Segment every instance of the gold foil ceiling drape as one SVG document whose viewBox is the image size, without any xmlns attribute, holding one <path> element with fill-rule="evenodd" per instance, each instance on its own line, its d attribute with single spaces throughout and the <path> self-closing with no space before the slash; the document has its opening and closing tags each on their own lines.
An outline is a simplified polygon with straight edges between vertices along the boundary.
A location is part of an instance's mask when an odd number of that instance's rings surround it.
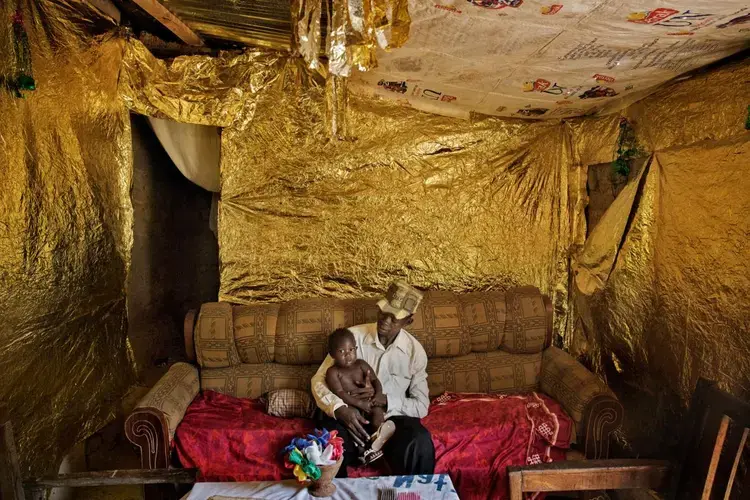
<svg viewBox="0 0 750 500">
<path fill-rule="evenodd" d="M 188 56 L 178 57 L 168 62 L 155 58 L 140 41 L 131 39 L 126 42 L 120 78 L 120 95 L 126 106 L 134 112 L 152 117 L 170 119 L 180 122 L 242 129 L 246 128 L 252 119 L 258 95 L 278 77 L 280 69 L 288 56 L 273 51 L 260 49 L 235 53 L 223 52 L 218 57 L 202 56 Z"/>
<path fill-rule="evenodd" d="M 132 218 L 129 196 L 131 160 L 129 118 L 117 97 L 117 80 L 123 44 L 115 39 L 89 37 L 83 34 L 114 27 L 101 18 L 91 17 L 86 2 L 23 2 L 21 6 L 31 49 L 37 89 L 21 99 L 0 88 L 0 176 L 4 182 L 0 195 L 0 342 L 0 401 L 7 405 L 15 428 L 24 475 L 55 471 L 63 454 L 74 444 L 92 433 L 114 416 L 120 398 L 135 378 L 126 343 L 125 283 L 129 264 Z M 13 62 L 9 17 L 17 2 L 3 2 L 0 11 L 3 21 L 0 25 L 0 74 L 7 75 Z"/>
</svg>

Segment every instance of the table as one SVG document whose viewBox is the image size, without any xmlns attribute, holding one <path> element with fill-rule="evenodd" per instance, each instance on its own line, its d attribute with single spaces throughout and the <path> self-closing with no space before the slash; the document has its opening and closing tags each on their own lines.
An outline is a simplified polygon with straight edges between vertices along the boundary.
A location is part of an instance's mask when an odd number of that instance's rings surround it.
<svg viewBox="0 0 750 500">
<path fill-rule="evenodd" d="M 418 493 L 422 500 L 458 500 L 459 498 L 449 476 L 445 473 L 436 475 L 394 476 L 334 480 L 337 490 L 331 500 L 380 500 L 379 489 L 394 488 L 400 493 Z M 273 482 L 215 483 L 196 483 L 191 492 L 182 500 L 208 500 L 213 496 L 270 500 L 312 499 L 305 487 L 294 480 Z"/>
</svg>

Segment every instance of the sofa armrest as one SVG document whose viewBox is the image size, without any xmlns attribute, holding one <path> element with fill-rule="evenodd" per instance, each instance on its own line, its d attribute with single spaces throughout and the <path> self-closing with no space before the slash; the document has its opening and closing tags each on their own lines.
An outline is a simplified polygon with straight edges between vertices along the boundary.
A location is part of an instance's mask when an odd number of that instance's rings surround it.
<svg viewBox="0 0 750 500">
<path fill-rule="evenodd" d="M 175 363 L 136 406 L 125 421 L 125 432 L 128 439 L 141 450 L 141 467 L 145 469 L 165 468 L 169 466 L 170 449 L 174 434 L 188 407 L 200 390 L 200 381 L 197 367 L 186 363 Z"/>
<path fill-rule="evenodd" d="M 555 347 L 550 347 L 544 351 L 542 361 L 542 370 L 540 383 L 542 391 L 559 402 L 574 421 L 577 441 L 587 459 L 600 459 L 608 457 L 611 434 L 621 427 L 624 412 L 623 407 L 611 391 L 599 377 L 587 369 L 567 353 Z"/>
</svg>

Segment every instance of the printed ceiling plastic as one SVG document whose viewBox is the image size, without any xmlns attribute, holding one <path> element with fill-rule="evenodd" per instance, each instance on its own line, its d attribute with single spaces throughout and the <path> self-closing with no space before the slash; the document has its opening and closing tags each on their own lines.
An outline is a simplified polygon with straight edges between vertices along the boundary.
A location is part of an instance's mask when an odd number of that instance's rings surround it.
<svg viewBox="0 0 750 500">
<path fill-rule="evenodd" d="M 657 86 L 682 74 L 737 52 L 750 45 L 750 7 L 743 2 L 698 0 L 665 2 L 625 0 L 577 0 L 559 3 L 535 0 L 440 0 L 436 2 L 410 1 L 411 27 L 408 40 L 402 47 L 387 53 L 378 50 L 378 68 L 352 76 L 352 86 L 401 101 L 404 105 L 449 116 L 467 117 L 473 111 L 496 116 L 544 119 L 553 119 L 617 111 L 654 91 Z"/>
</svg>

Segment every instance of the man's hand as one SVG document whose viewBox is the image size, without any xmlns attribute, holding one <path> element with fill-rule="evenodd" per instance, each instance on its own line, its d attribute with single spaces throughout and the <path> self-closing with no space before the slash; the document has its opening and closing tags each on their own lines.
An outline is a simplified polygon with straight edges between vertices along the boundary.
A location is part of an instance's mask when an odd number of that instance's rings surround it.
<svg viewBox="0 0 750 500">
<path fill-rule="evenodd" d="M 388 403 L 386 394 L 381 393 L 380 394 L 376 394 L 370 401 L 371 405 L 375 407 L 379 407 L 383 408 L 387 410 Z"/>
<path fill-rule="evenodd" d="M 369 435 L 363 426 L 369 423 L 355 408 L 349 407 L 341 407 L 335 410 L 335 418 L 345 426 L 349 432 L 351 437 L 360 447 L 364 447 L 369 440 Z"/>
</svg>

